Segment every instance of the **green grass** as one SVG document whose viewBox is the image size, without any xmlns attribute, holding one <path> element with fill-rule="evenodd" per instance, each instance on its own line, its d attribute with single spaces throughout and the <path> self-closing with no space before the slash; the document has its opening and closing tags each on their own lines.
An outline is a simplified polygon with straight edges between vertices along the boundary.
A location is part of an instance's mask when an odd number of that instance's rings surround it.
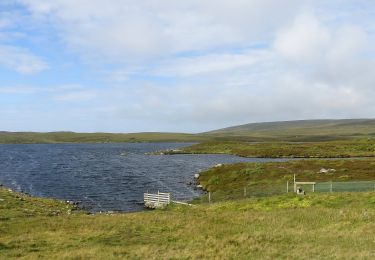
<svg viewBox="0 0 375 260">
<path fill-rule="evenodd" d="M 292 186 L 294 175 L 297 181 L 306 181 L 322 183 L 333 181 L 341 183 L 334 186 L 338 189 L 344 190 L 345 182 L 362 181 L 375 181 L 375 158 L 363 159 L 330 160 L 318 159 L 301 160 L 273 163 L 241 163 L 225 165 L 218 167 L 212 168 L 200 174 L 199 181 L 204 189 L 211 192 L 211 199 L 214 201 L 228 200 L 242 198 L 245 196 L 267 196 L 286 193 L 286 182 L 289 182 L 289 190 L 292 191 Z M 370 188 L 367 182 L 364 188 L 360 183 L 351 183 L 347 189 L 353 191 L 357 190 L 362 191 L 374 190 L 374 182 Z M 207 195 L 195 200 L 196 203 L 201 202 L 207 202 Z M 336 170 L 325 173 L 318 173 L 323 168 Z M 311 186 L 304 188 L 311 191 Z M 246 195 L 243 189 L 246 188 Z M 329 191 L 328 185 L 326 190 Z"/>
<path fill-rule="evenodd" d="M 204 142 L 188 147 L 182 149 L 181 153 L 220 154 L 231 154 L 246 157 L 258 157 L 277 158 L 284 157 L 307 158 L 330 158 L 353 157 L 375 157 L 375 139 L 352 139 L 354 140 L 321 142 L 305 142 L 301 143 L 281 142 L 252 143 L 246 142 L 224 142 L 212 141 Z"/>
<path fill-rule="evenodd" d="M 0 186 L 0 200 L 1 220 L 6 220 L 24 218 L 30 217 L 47 216 L 68 215 L 75 211 L 75 208 L 71 205 L 59 200 L 32 197 L 21 193 L 14 192 L 9 189 L 4 188 Z"/>
<path fill-rule="evenodd" d="M 5 259 L 17 258 L 30 259 L 42 258 L 47 259 L 92 259 L 220 259 L 296 259 L 302 257 L 308 259 L 373 259 L 375 252 L 374 238 L 375 220 L 375 193 L 366 193 L 315 194 L 302 197 L 291 195 L 232 201 L 192 207 L 172 206 L 164 210 L 159 210 L 127 214 L 105 215 L 87 215 L 77 211 L 68 211 L 68 206 L 60 202 L 26 197 L 19 199 L 21 195 L 0 189 L 0 233 L 0 258 Z M 31 214 L 25 209 L 36 210 Z"/>
</svg>

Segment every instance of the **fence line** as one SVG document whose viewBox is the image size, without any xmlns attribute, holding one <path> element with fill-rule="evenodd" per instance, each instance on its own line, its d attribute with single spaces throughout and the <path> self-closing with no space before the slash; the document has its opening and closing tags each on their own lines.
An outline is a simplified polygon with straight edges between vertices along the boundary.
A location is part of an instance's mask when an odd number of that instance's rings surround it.
<svg viewBox="0 0 375 260">
<path fill-rule="evenodd" d="M 316 187 L 316 191 L 319 192 L 364 192 L 375 191 L 375 181 L 349 181 L 347 182 L 323 182 L 317 183 Z"/>
<path fill-rule="evenodd" d="M 252 197 L 261 197 L 277 195 L 281 195 L 290 192 L 294 192 L 295 186 L 293 180 L 292 181 L 273 183 L 272 185 L 268 184 L 261 185 L 256 183 L 240 186 L 230 189 L 211 192 L 207 193 L 202 201 L 211 202 Z M 318 182 L 300 182 L 296 181 L 297 185 L 303 189 L 306 193 L 315 192 L 375 192 L 375 180 L 373 181 L 342 181 L 334 182 L 336 181 Z"/>
</svg>

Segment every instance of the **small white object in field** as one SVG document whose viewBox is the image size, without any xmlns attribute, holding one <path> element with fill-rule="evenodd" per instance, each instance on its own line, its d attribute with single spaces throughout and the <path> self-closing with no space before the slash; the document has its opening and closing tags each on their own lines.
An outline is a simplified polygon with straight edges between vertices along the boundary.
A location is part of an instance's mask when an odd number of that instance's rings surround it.
<svg viewBox="0 0 375 260">
<path fill-rule="evenodd" d="M 321 170 L 317 173 L 325 173 L 334 172 L 337 170 L 333 169 L 327 169 L 324 168 L 320 169 Z"/>
</svg>

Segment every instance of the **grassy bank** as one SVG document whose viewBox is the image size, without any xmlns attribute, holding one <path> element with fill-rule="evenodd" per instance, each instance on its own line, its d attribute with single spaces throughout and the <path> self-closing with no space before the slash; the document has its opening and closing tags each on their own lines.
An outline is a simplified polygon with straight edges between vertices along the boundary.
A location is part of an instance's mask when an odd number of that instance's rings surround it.
<svg viewBox="0 0 375 260">
<path fill-rule="evenodd" d="M 219 201 L 236 199 L 253 196 L 266 196 L 277 195 L 286 193 L 286 183 L 289 182 L 289 191 L 293 192 L 293 179 L 295 174 L 297 181 L 303 181 L 318 182 L 317 189 L 320 183 L 334 182 L 336 189 L 346 191 L 341 187 L 348 186 L 351 191 L 375 191 L 375 159 L 368 158 L 366 159 L 356 159 L 334 160 L 318 159 L 300 160 L 272 163 L 241 163 L 225 165 L 218 167 L 212 168 L 200 174 L 199 182 L 205 190 L 211 191 L 211 201 Z M 197 199 L 196 202 L 207 202 L 207 195 Z M 305 186 L 305 190 L 311 191 L 312 186 Z M 322 173 L 320 169 L 329 169 L 329 171 Z M 351 183 L 346 186 L 345 183 Z M 371 183 L 363 183 L 367 181 Z"/>
<path fill-rule="evenodd" d="M 164 210 L 160 210 L 128 214 L 108 215 L 86 215 L 79 212 L 69 211 L 68 206 L 60 202 L 26 197 L 0 189 L 0 258 L 78 258 L 93 258 L 110 259 L 119 258 L 142 259 L 238 259 L 261 258 L 345 258 L 349 259 L 358 258 L 369 259 L 374 258 L 375 194 L 367 193 L 326 195 L 326 194 L 302 197 L 297 197 L 293 195 L 259 199 L 250 199 L 189 207 L 172 206 Z"/>
<path fill-rule="evenodd" d="M 260 143 L 236 142 L 217 142 L 215 141 L 205 142 L 188 147 L 182 149 L 181 153 L 218 154 L 231 154 L 246 157 L 262 157 L 275 158 L 284 157 L 307 158 L 329 158 L 352 157 L 375 157 L 375 139 L 351 139 L 353 140 L 341 141 L 319 142 L 312 142 L 292 143 L 288 142 Z"/>
</svg>

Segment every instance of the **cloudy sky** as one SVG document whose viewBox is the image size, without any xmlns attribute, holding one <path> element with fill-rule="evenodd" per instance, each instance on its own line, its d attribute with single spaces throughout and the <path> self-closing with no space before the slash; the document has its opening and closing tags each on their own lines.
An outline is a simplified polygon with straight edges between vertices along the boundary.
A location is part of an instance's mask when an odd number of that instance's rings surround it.
<svg viewBox="0 0 375 260">
<path fill-rule="evenodd" d="M 52 131 L 67 130 L 83 132 L 125 132 L 156 131 L 199 132 L 244 123 L 283 120 L 326 118 L 375 118 L 375 2 L 359 0 L 191 0 L 169 0 L 0 0 L 0 131 Z"/>
</svg>

